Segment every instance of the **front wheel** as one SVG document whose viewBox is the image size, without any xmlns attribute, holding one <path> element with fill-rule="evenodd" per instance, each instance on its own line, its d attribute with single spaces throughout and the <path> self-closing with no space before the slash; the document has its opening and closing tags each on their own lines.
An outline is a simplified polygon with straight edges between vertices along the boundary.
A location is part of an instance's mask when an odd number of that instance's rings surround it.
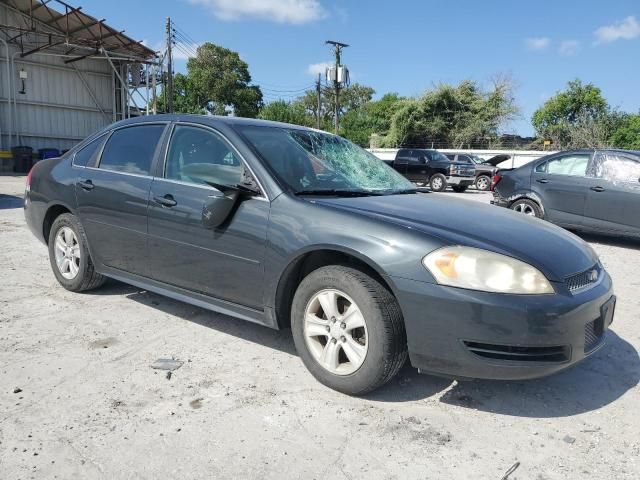
<svg viewBox="0 0 640 480">
<path fill-rule="evenodd" d="M 377 281 L 361 271 L 342 266 L 327 266 L 315 270 L 302 280 L 294 296 L 291 315 L 291 326 L 296 349 L 305 365 L 318 381 L 331 388 L 349 395 L 362 395 L 387 383 L 403 365 L 407 356 L 406 337 L 402 315 L 396 300 L 390 292 Z"/>
<path fill-rule="evenodd" d="M 511 204 L 510 209 L 515 211 L 529 216 L 533 216 L 539 218 L 543 218 L 542 210 L 539 205 L 535 202 L 531 200 L 527 199 L 520 199 Z"/>
<path fill-rule="evenodd" d="M 437 173 L 432 176 L 429 183 L 431 190 L 436 192 L 440 192 L 445 190 L 447 186 L 447 182 L 446 178 L 443 174 Z"/>
<path fill-rule="evenodd" d="M 453 191 L 457 193 L 463 193 L 467 190 L 468 186 L 455 185 L 453 186 L 452 187 Z"/>
</svg>

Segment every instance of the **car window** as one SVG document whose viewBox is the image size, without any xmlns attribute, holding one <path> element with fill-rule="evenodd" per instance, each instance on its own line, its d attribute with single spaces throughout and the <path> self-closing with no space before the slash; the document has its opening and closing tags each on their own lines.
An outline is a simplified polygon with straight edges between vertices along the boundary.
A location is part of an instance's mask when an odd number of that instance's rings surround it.
<svg viewBox="0 0 640 480">
<path fill-rule="evenodd" d="M 609 181 L 613 183 L 622 183 L 629 184 L 640 187 L 640 161 L 617 154 L 611 154 L 601 153 L 596 156 L 588 174 L 596 178 L 601 178 Z"/>
<path fill-rule="evenodd" d="M 155 149 L 165 127 L 166 126 L 159 124 L 141 125 L 123 128 L 115 131 L 105 145 L 100 161 L 99 168 L 103 169 L 149 176 Z"/>
<path fill-rule="evenodd" d="M 547 173 L 549 174 L 575 176 L 585 176 L 590 157 L 588 154 L 569 154 L 571 155 L 566 155 L 549 160 L 547 166 Z"/>
<path fill-rule="evenodd" d="M 91 166 L 95 164 L 96 158 L 100 151 L 100 149 L 106 138 L 105 134 L 104 136 L 99 137 L 80 149 L 75 155 L 73 162 L 74 165 L 84 167 L 88 165 Z"/>
<path fill-rule="evenodd" d="M 535 172 L 540 173 L 546 173 L 547 169 L 548 162 L 544 162 L 536 166 L 535 171 Z"/>
<path fill-rule="evenodd" d="M 172 135 L 165 165 L 165 178 L 197 184 L 235 186 L 242 182 L 243 165 L 230 146 L 221 136 L 208 129 L 184 125 L 177 125 Z"/>
<path fill-rule="evenodd" d="M 412 153 L 411 157 L 409 159 L 409 163 L 414 164 L 424 164 L 425 162 L 425 153 L 421 151 L 417 150 L 413 150 Z"/>
<path fill-rule="evenodd" d="M 470 157 L 466 155 L 458 155 L 457 160 L 458 162 L 467 163 L 473 163 Z"/>
<path fill-rule="evenodd" d="M 431 160 L 442 162 L 449 162 L 451 161 L 447 156 L 440 152 L 436 150 L 431 150 L 426 152 L 425 153 L 429 156 L 427 157 Z"/>
</svg>

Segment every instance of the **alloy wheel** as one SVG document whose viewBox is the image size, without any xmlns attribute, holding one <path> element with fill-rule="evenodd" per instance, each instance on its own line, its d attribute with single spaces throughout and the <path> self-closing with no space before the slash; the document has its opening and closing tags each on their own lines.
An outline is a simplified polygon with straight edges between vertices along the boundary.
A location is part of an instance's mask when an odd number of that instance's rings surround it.
<svg viewBox="0 0 640 480">
<path fill-rule="evenodd" d="M 487 177 L 481 176 L 483 177 L 478 178 L 476 182 L 476 187 L 480 190 L 487 190 L 489 187 L 489 183 L 490 183 Z"/>
<path fill-rule="evenodd" d="M 513 210 L 517 212 L 522 213 L 529 216 L 536 216 L 536 212 L 532 206 L 526 203 L 517 203 L 517 204 L 513 206 Z"/>
<path fill-rule="evenodd" d="M 440 190 L 438 189 L 442 188 L 442 182 L 441 178 L 437 177 L 435 178 L 434 178 L 432 182 L 432 187 L 436 190 Z"/>
<path fill-rule="evenodd" d="M 315 294 L 307 304 L 304 317 L 304 335 L 306 344 L 315 360 L 328 371 L 337 375 L 348 375 L 354 373 L 362 366 L 368 351 L 368 343 L 366 322 L 360 309 L 352 299 L 343 292 L 335 289 L 326 289 Z"/>
<path fill-rule="evenodd" d="M 76 236 L 72 229 L 68 227 L 61 227 L 56 235 L 54 247 L 56 264 L 61 275 L 68 280 L 74 279 L 78 274 L 80 267 L 80 247 Z"/>
</svg>

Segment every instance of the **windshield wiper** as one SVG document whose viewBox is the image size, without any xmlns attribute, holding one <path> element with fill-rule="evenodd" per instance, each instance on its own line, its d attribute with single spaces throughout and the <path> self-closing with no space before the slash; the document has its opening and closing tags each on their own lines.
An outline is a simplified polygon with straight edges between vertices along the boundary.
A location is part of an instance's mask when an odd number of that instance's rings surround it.
<svg viewBox="0 0 640 480">
<path fill-rule="evenodd" d="M 420 191 L 416 188 L 411 188 L 413 189 L 408 189 L 393 191 L 387 191 L 383 193 L 386 195 L 394 195 L 413 194 L 417 193 Z"/>
<path fill-rule="evenodd" d="M 336 189 L 309 189 L 295 192 L 296 196 L 305 195 L 340 196 L 375 196 L 382 195 L 384 194 L 375 191 L 367 190 L 358 190 Z"/>
</svg>

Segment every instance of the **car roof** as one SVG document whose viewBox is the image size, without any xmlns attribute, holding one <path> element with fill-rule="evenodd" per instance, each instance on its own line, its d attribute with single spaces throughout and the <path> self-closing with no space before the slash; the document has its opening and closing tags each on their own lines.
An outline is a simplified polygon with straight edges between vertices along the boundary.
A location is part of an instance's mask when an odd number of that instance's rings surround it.
<svg viewBox="0 0 640 480">
<path fill-rule="evenodd" d="M 264 126 L 303 130 L 319 131 L 318 130 L 308 127 L 280 122 L 258 119 L 240 117 L 207 115 L 187 114 L 157 114 L 155 115 L 147 115 L 124 120 L 114 123 L 111 127 L 137 124 L 142 123 L 151 123 L 161 121 L 165 122 L 170 121 L 185 121 L 210 125 L 222 124 L 236 126 Z M 322 131 L 322 133 L 331 133 Z"/>
</svg>

